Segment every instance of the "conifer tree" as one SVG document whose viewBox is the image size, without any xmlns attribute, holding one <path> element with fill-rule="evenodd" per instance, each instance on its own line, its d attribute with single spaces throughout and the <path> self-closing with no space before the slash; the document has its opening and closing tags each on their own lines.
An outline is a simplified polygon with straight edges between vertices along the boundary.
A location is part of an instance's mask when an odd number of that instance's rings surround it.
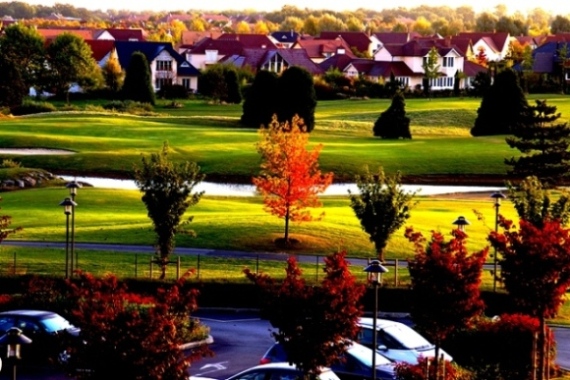
<svg viewBox="0 0 570 380">
<path fill-rule="evenodd" d="M 272 117 L 276 112 L 276 97 L 278 76 L 275 73 L 265 70 L 258 71 L 250 88 L 245 93 L 245 99 L 242 108 L 243 112 L 241 118 L 241 123 L 252 128 L 259 128 L 268 125 L 271 121 Z"/>
<path fill-rule="evenodd" d="M 393 98 L 390 107 L 379 116 L 374 125 L 373 130 L 374 136 L 378 136 L 387 139 L 392 139 L 405 138 L 411 139 L 410 124 L 410 119 L 406 116 L 404 95 L 398 91 Z"/>
<path fill-rule="evenodd" d="M 155 104 L 155 92 L 151 80 L 150 67 L 146 56 L 141 52 L 134 52 L 131 57 L 129 64 L 126 70 L 126 74 L 122 88 L 122 94 L 124 99 L 145 103 Z"/>
</svg>

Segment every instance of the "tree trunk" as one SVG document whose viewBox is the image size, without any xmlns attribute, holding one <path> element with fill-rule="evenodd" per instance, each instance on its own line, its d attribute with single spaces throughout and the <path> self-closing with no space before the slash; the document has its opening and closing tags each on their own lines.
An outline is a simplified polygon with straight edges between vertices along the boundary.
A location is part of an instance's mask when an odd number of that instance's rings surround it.
<svg viewBox="0 0 570 380">
<path fill-rule="evenodd" d="M 285 226 L 284 237 L 284 241 L 287 245 L 289 242 L 289 210 L 288 207 L 286 212 L 285 219 Z"/>
<path fill-rule="evenodd" d="M 384 263 L 385 261 L 385 249 L 383 248 L 377 252 L 378 258 L 381 263 Z"/>
</svg>

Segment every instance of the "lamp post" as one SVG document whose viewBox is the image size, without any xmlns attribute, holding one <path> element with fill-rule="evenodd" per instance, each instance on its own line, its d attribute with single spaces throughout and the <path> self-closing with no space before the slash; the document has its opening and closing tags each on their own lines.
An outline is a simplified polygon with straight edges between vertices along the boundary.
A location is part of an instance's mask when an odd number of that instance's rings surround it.
<svg viewBox="0 0 570 380">
<path fill-rule="evenodd" d="M 0 344 L 6 344 L 7 348 L 7 353 L 6 358 L 13 361 L 13 371 L 12 376 L 13 380 L 16 380 L 16 363 L 20 358 L 20 346 L 23 344 L 28 344 L 32 342 L 32 340 L 23 334 L 21 330 L 15 327 L 11 327 L 5 334 L 0 337 Z"/>
<path fill-rule="evenodd" d="M 364 270 L 369 275 L 369 281 L 371 281 L 374 287 L 374 303 L 373 326 L 373 337 L 372 360 L 372 380 L 376 380 L 376 363 L 377 335 L 378 301 L 378 289 L 381 278 L 382 273 L 387 273 L 388 269 L 381 265 L 381 262 L 378 260 L 373 260 L 369 262 L 369 264 Z"/>
<path fill-rule="evenodd" d="M 75 269 L 79 268 L 78 267 L 78 255 L 75 251 L 75 206 L 77 205 L 76 203 L 71 206 L 71 232 L 70 255 L 70 263 L 71 261 L 70 270 L 71 270 L 70 274 L 73 278 L 74 268 L 74 256 L 75 258 Z M 72 202 L 74 201 L 77 194 L 77 190 L 82 186 L 74 180 L 66 184 L 66 189 L 68 187 Z"/>
<path fill-rule="evenodd" d="M 463 231 L 465 231 L 465 227 L 466 225 L 470 225 L 470 222 L 463 216 L 459 216 L 452 224 L 456 225 L 458 230 Z"/>
<path fill-rule="evenodd" d="M 498 219 L 499 211 L 501 200 L 506 198 L 506 196 L 500 192 L 494 192 L 490 197 L 494 199 L 495 215 L 495 232 L 498 232 L 498 224 L 499 220 Z M 497 251 L 495 246 L 493 256 L 494 260 L 493 277 L 493 292 L 496 292 L 497 274 L 498 264 Z"/>
<path fill-rule="evenodd" d="M 69 253 L 70 239 L 69 226 L 70 228 L 69 217 L 72 212 L 72 208 L 77 205 L 76 203 L 69 198 L 65 198 L 59 205 L 64 207 L 64 213 L 66 216 L 66 233 L 65 256 L 65 278 L 67 279 L 69 278 L 70 260 Z"/>
</svg>

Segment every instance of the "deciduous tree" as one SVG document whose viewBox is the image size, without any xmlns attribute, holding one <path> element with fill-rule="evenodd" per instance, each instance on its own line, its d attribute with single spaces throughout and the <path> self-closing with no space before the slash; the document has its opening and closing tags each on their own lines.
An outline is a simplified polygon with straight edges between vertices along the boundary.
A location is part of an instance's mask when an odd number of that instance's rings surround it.
<svg viewBox="0 0 570 380">
<path fill-rule="evenodd" d="M 182 229 L 182 226 L 192 221 L 192 216 L 183 222 L 182 218 L 189 207 L 198 203 L 204 192 L 193 192 L 194 188 L 203 180 L 204 175 L 200 173 L 200 168 L 196 163 L 188 161 L 174 164 L 169 158 L 169 144 L 165 142 L 161 151 L 150 155 L 150 157 L 142 157 L 142 166 L 135 168 L 134 175 L 136 185 L 143 194 L 142 199 L 147 209 L 149 217 L 152 221 L 157 238 L 156 249 L 156 260 L 162 269 L 161 279 L 165 279 L 165 273 L 169 258 L 175 247 L 175 235 L 180 232 L 191 233 Z"/>
<path fill-rule="evenodd" d="M 155 104 L 155 94 L 151 79 L 150 67 L 146 56 L 141 52 L 134 52 L 132 55 L 127 67 L 125 77 L 121 91 L 123 99 L 144 103 Z"/>
<path fill-rule="evenodd" d="M 283 346 L 287 354 L 289 362 L 293 363 L 307 375 L 316 374 L 321 366 L 329 366 L 340 358 L 346 348 L 357 336 L 359 330 L 357 323 L 362 313 L 361 299 L 365 290 L 363 284 L 358 284 L 348 268 L 345 251 L 328 255 L 325 259 L 325 276 L 319 286 L 308 286 L 302 276 L 302 272 L 294 255 L 288 258 L 285 278 L 280 284 L 267 275 L 252 273 L 249 269 L 245 270 L 246 276 L 261 289 L 265 301 L 263 309 L 272 325 L 278 331 L 272 331 L 271 335 Z"/>
<path fill-rule="evenodd" d="M 102 70 L 105 83 L 109 91 L 113 94 L 117 94 L 122 86 L 123 80 L 123 74 L 119 63 L 117 59 L 111 56 L 107 61 Z"/>
<path fill-rule="evenodd" d="M 333 173 L 321 173 L 318 162 L 319 156 L 323 145 L 316 145 L 311 152 L 307 148 L 309 136 L 300 125 L 299 117 L 293 117 L 291 122 L 279 123 L 275 117 L 272 122 L 265 128 L 260 129 L 260 141 L 257 145 L 257 149 L 262 158 L 261 171 L 259 176 L 253 178 L 253 183 L 264 198 L 265 209 L 272 214 L 284 219 L 285 221 L 284 243 L 289 245 L 289 221 L 295 222 L 310 221 L 314 219 L 308 208 L 321 206 L 318 196 L 332 183 Z"/>
<path fill-rule="evenodd" d="M 557 107 L 548 105 L 546 100 L 536 100 L 535 105 L 526 107 L 522 118 L 517 127 L 512 129 L 512 135 L 506 138 L 507 145 L 521 151 L 521 156 L 505 159 L 505 164 L 509 166 L 508 174 L 516 178 L 525 178 L 529 176 L 537 176 L 545 186 L 556 186 L 562 184 L 570 175 L 570 128 L 567 123 L 556 123 L 562 114 L 556 112 Z"/>
<path fill-rule="evenodd" d="M 539 351 L 538 379 L 543 379 L 548 369 L 546 351 L 546 318 L 552 318 L 556 316 L 560 307 L 564 303 L 567 290 L 570 286 L 570 229 L 564 228 L 559 220 L 545 218 L 540 225 L 521 219 L 518 231 L 512 222 L 501 217 L 500 224 L 505 230 L 501 233 L 492 231 L 489 237 L 490 242 L 503 257 L 500 261 L 501 269 L 501 278 L 506 290 L 519 308 L 521 312 L 539 318 L 540 324 L 538 343 Z"/>
<path fill-rule="evenodd" d="M 80 339 L 70 340 L 70 360 L 67 364 L 73 368 L 89 369 L 89 371 L 78 373 L 78 378 L 101 379 L 163 379 L 182 380 L 188 378 L 188 370 L 192 362 L 212 353 L 205 345 L 198 346 L 190 351 L 189 355 L 181 349 L 181 345 L 187 343 L 190 336 L 195 335 L 203 327 L 190 317 L 197 308 L 198 290 L 184 288 L 184 277 L 169 286 L 162 287 L 154 296 L 143 296 L 130 292 L 127 286 L 112 275 L 99 278 L 80 272 L 78 280 L 68 283 L 66 298 L 72 306 L 71 315 L 75 323 L 81 327 Z"/>
<path fill-rule="evenodd" d="M 52 85 L 57 95 L 64 96 L 69 104 L 69 90 L 73 84 L 77 84 L 84 89 L 95 88 L 101 86 L 103 81 L 102 74 L 100 69 L 93 57 L 91 49 L 83 39 L 70 33 L 63 33 L 55 38 L 47 47 L 48 76 L 50 84 Z"/>
<path fill-rule="evenodd" d="M 381 167 L 377 174 L 371 174 L 366 167 L 364 175 L 355 177 L 359 194 L 353 194 L 349 191 L 351 206 L 360 222 L 363 230 L 369 235 L 370 241 L 374 243 L 379 260 L 384 262 L 384 250 L 391 236 L 409 219 L 411 210 L 417 203 L 412 200 L 416 193 L 406 192 L 401 188 L 401 177 L 400 173 L 387 177 Z"/>
<path fill-rule="evenodd" d="M 437 49 L 433 46 L 429 51 L 422 64 L 422 68 L 424 72 L 422 83 L 425 96 L 430 96 L 431 86 L 431 81 L 439 76 L 440 65 L 437 64 L 439 55 Z"/>
<path fill-rule="evenodd" d="M 416 233 L 409 227 L 404 235 L 414 244 L 415 252 L 414 258 L 408 261 L 408 266 L 411 278 L 412 318 L 417 328 L 433 341 L 435 345 L 435 358 L 439 357 L 439 348 L 447 336 L 454 330 L 468 326 L 474 318 L 480 315 L 484 308 L 484 304 L 480 297 L 480 287 L 482 270 L 488 251 L 488 247 L 476 253 L 468 253 L 466 246 L 466 234 L 458 229 L 452 231 L 452 239 L 446 242 L 442 233 L 433 231 L 431 239 L 428 243 L 421 233 Z M 438 360 L 435 360 L 435 373 L 437 373 Z"/>
</svg>

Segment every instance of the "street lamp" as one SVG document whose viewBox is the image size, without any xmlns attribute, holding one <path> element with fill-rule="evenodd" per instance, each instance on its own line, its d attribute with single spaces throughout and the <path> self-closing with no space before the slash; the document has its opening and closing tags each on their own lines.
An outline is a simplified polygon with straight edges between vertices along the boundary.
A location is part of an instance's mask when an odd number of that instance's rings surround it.
<svg viewBox="0 0 570 380">
<path fill-rule="evenodd" d="M 456 225 L 457 227 L 460 231 L 464 231 L 466 225 L 470 225 L 470 222 L 463 216 L 459 216 L 452 224 Z"/>
<path fill-rule="evenodd" d="M 372 360 L 372 379 L 376 380 L 376 363 L 377 335 L 378 301 L 378 288 L 381 278 L 382 273 L 387 273 L 388 269 L 381 265 L 381 262 L 378 260 L 373 260 L 369 262 L 369 264 L 364 270 L 368 275 L 369 281 L 371 281 L 374 287 L 374 303 L 373 326 L 373 337 Z"/>
<path fill-rule="evenodd" d="M 69 198 L 65 198 L 59 205 L 64 207 L 64 213 L 66 216 L 66 233 L 65 256 L 65 278 L 68 279 L 69 277 L 70 262 L 69 251 L 70 240 L 69 225 L 70 227 L 69 218 L 70 214 L 72 214 L 73 207 L 77 205 L 74 201 Z"/>
<path fill-rule="evenodd" d="M 495 232 L 498 232 L 498 224 L 499 220 L 498 219 L 499 211 L 501 200 L 506 198 L 506 196 L 500 192 L 494 192 L 490 197 L 494 199 L 495 215 Z M 497 274 L 498 264 L 497 251 L 495 246 L 494 251 L 494 259 L 493 282 L 493 292 L 496 292 Z"/>
<path fill-rule="evenodd" d="M 19 358 L 20 360 L 20 346 L 23 344 L 28 344 L 32 342 L 32 340 L 23 334 L 21 330 L 15 327 L 11 327 L 5 334 L 0 337 L 0 344 L 6 344 L 7 348 L 7 353 L 6 358 L 13 361 L 13 380 L 16 380 L 16 363 Z"/>
<path fill-rule="evenodd" d="M 75 207 L 77 204 L 71 206 L 71 234 L 70 257 L 71 266 L 70 264 L 71 274 L 73 278 L 74 266 L 74 255 L 75 257 L 75 268 L 78 268 L 78 255 L 75 251 Z M 71 196 L 71 200 L 74 201 L 77 194 L 77 191 L 82 185 L 74 180 L 66 184 L 66 188 L 68 188 Z"/>
</svg>

